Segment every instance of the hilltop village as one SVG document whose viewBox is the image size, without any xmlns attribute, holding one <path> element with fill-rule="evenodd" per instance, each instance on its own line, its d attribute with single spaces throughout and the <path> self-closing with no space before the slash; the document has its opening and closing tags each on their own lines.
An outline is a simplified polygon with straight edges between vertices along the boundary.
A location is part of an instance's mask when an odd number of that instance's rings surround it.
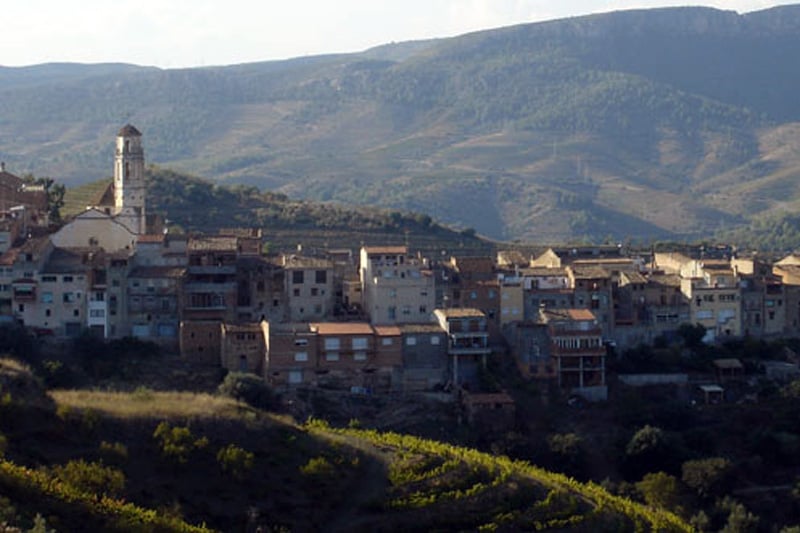
<svg viewBox="0 0 800 533">
<path fill-rule="evenodd" d="M 531 257 L 514 250 L 497 252 L 496 257 L 426 257 L 407 246 L 363 246 L 358 249 L 298 250 L 276 256 L 265 255 L 261 228 L 225 228 L 212 235 L 173 234 L 166 231 L 164 220 L 147 212 L 142 134 L 128 124 L 117 133 L 113 181 L 93 205 L 55 230 L 49 230 L 45 190 L 29 186 L 3 168 L 0 174 L 0 205 L 4 214 L 0 235 L 0 319 L 54 339 L 69 339 L 88 332 L 101 339 L 132 337 L 160 345 L 189 362 L 256 374 L 278 390 L 313 385 L 359 392 L 453 390 L 481 400 L 481 370 L 493 356 L 509 355 L 525 379 L 546 381 L 566 393 L 594 401 L 608 398 L 607 354 L 673 337 L 682 325 L 701 325 L 706 343 L 727 339 L 795 337 L 800 329 L 800 257 L 792 255 L 772 264 L 726 252 L 694 257 L 677 253 L 632 254 L 620 246 L 587 246 L 552 248 Z M 484 398 L 494 409 L 512 402 L 507 395 L 493 391 Z M 736 372 L 741 363 L 722 360 L 720 369 Z"/>
</svg>

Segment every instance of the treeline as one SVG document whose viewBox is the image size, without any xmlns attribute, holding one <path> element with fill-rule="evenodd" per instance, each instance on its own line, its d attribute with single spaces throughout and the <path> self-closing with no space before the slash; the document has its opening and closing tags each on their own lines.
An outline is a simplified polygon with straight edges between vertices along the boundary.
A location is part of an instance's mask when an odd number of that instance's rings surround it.
<svg viewBox="0 0 800 533">
<path fill-rule="evenodd" d="M 384 232 L 437 233 L 464 236 L 435 223 L 429 215 L 360 207 L 346 207 L 335 204 L 292 200 L 280 193 L 264 192 L 253 186 L 239 185 L 225 186 L 163 168 L 152 166 L 146 170 L 146 176 L 150 209 L 167 217 L 169 224 L 190 231 L 215 231 L 219 228 L 234 225 L 275 229 L 315 229 L 353 231 L 375 230 Z"/>
</svg>

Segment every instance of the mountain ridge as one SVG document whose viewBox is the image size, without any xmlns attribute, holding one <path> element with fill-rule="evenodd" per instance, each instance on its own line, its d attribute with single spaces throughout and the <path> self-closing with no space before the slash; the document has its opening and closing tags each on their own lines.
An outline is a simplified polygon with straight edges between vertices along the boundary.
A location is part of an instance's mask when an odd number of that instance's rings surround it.
<svg viewBox="0 0 800 533">
<path fill-rule="evenodd" d="M 792 154 L 800 111 L 800 74 L 787 67 L 800 50 L 800 5 L 742 14 L 710 8 L 667 8 L 616 12 L 479 31 L 457 37 L 382 45 L 362 52 L 192 69 L 161 69 L 126 65 L 78 66 L 79 76 L 61 64 L 48 82 L 43 65 L 25 86 L 0 67 L 0 121 L 9 126 L 0 135 L 0 155 L 13 171 L 49 175 L 69 184 L 90 182 L 109 174 L 113 133 L 120 123 L 133 122 L 143 131 L 148 159 L 160 165 L 226 182 L 255 186 L 303 199 L 370 205 L 426 213 L 452 226 L 469 227 L 495 239 L 689 238 L 738 227 L 800 206 L 800 164 Z"/>
</svg>

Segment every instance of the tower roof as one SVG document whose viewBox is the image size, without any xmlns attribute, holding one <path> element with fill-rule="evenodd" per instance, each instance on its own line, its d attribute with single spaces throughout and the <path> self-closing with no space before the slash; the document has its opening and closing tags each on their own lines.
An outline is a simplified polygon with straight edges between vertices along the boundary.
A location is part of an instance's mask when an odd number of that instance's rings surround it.
<svg viewBox="0 0 800 533">
<path fill-rule="evenodd" d="M 126 124 L 125 126 L 120 129 L 117 135 L 119 137 L 143 136 L 134 126 L 130 124 Z"/>
</svg>

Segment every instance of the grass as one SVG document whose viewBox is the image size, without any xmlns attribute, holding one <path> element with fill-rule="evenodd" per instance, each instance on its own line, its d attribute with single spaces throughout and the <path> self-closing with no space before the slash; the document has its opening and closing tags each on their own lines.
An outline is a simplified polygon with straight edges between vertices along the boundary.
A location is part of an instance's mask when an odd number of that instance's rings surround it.
<svg viewBox="0 0 800 533">
<path fill-rule="evenodd" d="M 242 419 L 247 412 L 254 416 L 256 411 L 245 404 L 230 398 L 203 393 L 181 392 L 159 392 L 147 390 L 139 390 L 132 392 L 100 391 L 92 390 L 54 390 L 49 393 L 59 406 L 79 410 L 91 410 L 121 419 L 150 418 L 174 419 L 191 418 L 222 419 Z"/>
</svg>

